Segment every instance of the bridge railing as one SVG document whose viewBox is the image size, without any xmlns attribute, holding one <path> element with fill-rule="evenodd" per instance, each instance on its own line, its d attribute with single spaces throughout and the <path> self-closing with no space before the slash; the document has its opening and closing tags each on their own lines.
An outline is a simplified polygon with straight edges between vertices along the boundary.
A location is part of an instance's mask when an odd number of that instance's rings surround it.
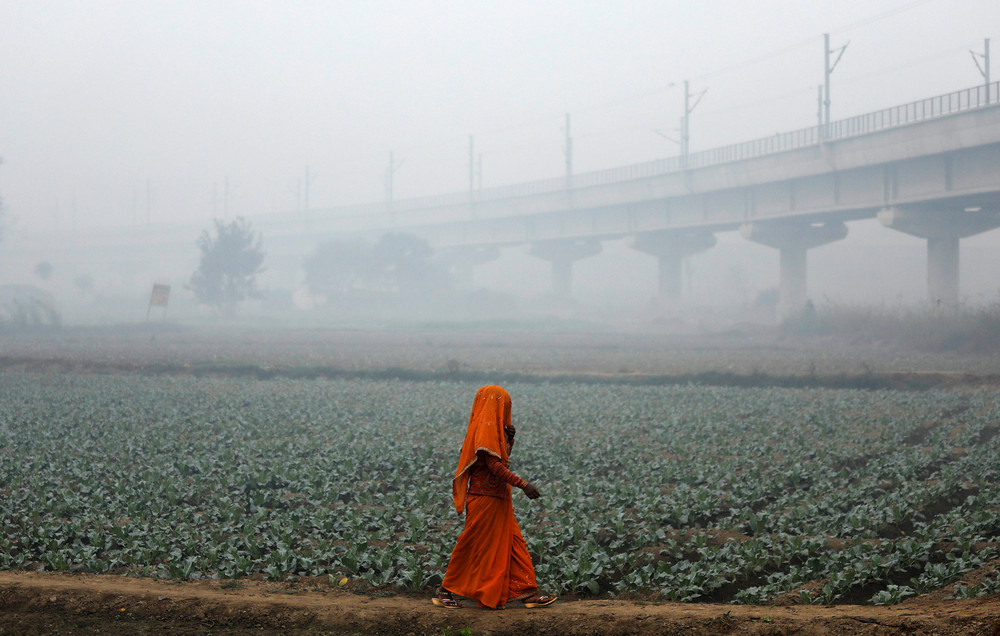
<svg viewBox="0 0 1000 636">
<path fill-rule="evenodd" d="M 994 82 L 987 86 L 983 85 L 917 101 L 830 123 L 828 139 L 838 139 L 873 132 L 880 130 L 979 108 L 987 105 L 1000 103 L 1000 82 Z"/>
<path fill-rule="evenodd" d="M 815 145 L 823 141 L 833 141 L 965 111 L 1000 102 L 1000 82 L 994 82 L 988 86 L 982 85 L 832 122 L 827 126 L 818 125 L 789 132 L 703 151 L 689 155 L 686 168 L 699 167 L 740 160 Z"/>
<path fill-rule="evenodd" d="M 797 149 L 953 114 L 1000 103 L 1000 81 L 998 81 L 832 122 L 826 126 L 819 125 L 688 154 L 687 158 L 678 156 L 574 175 L 470 191 L 405 199 L 397 201 L 338 207 L 332 210 L 337 216 L 353 216 L 472 204 L 496 200 L 564 191 L 577 188 L 611 184 L 701 167 L 742 160 Z"/>
</svg>

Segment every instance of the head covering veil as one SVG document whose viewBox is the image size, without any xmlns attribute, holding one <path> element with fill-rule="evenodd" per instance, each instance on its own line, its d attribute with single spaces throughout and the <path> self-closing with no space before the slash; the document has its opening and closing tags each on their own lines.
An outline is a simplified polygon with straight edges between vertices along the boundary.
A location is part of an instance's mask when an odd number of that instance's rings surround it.
<svg viewBox="0 0 1000 636">
<path fill-rule="evenodd" d="M 453 482 L 453 496 L 456 509 L 459 514 L 464 511 L 469 479 L 469 471 L 477 458 L 477 451 L 483 450 L 499 458 L 505 466 L 509 462 L 503 426 L 511 424 L 511 398 L 506 390 L 499 386 L 491 385 L 482 387 L 477 391 L 470 416 L 468 428 Z"/>
</svg>

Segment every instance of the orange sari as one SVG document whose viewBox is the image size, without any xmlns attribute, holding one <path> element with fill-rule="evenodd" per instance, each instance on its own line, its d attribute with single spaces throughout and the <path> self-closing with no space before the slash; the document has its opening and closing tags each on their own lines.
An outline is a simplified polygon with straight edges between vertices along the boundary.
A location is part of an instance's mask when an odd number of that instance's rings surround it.
<svg viewBox="0 0 1000 636">
<path fill-rule="evenodd" d="M 465 439 L 453 483 L 453 497 L 457 512 L 466 514 L 465 526 L 453 551 L 442 586 L 452 593 L 477 600 L 480 607 L 498 608 L 503 606 L 509 601 L 529 597 L 537 591 L 537 585 L 532 562 L 513 512 L 510 486 L 505 484 L 503 497 L 468 494 L 469 472 L 477 458 L 476 451 L 485 451 L 499 458 L 505 466 L 509 463 L 509 450 L 504 434 L 504 425 L 510 425 L 511 400 L 507 391 L 497 385 L 480 388 L 475 398 Z"/>
</svg>

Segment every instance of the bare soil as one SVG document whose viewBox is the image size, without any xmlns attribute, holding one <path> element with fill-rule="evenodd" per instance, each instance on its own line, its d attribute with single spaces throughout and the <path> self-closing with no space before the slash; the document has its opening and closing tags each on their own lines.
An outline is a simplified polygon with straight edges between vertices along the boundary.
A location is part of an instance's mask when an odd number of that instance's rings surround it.
<svg viewBox="0 0 1000 636">
<path fill-rule="evenodd" d="M 77 327 L 58 330 L 0 333 L 0 372 L 81 373 L 310 378 L 362 377 L 384 379 L 500 382 L 563 381 L 661 385 L 691 383 L 722 386 L 775 386 L 885 389 L 972 388 L 1000 386 L 1000 357 L 984 351 L 976 354 L 943 353 L 933 354 L 891 346 L 788 336 L 772 328 L 755 327 L 724 333 L 680 336 L 660 333 L 505 332 L 455 328 L 397 331 L 370 331 L 339 329 L 202 329 L 163 324 L 110 327 Z"/>
<path fill-rule="evenodd" d="M 887 634 L 1000 636 L 1000 596 L 958 601 L 915 599 L 892 607 L 790 605 L 773 607 L 664 603 L 599 599 L 558 602 L 551 607 L 526 610 L 517 603 L 506 611 L 479 610 L 470 602 L 457 611 L 432 606 L 428 597 L 363 595 L 326 584 L 282 584 L 245 580 L 227 588 L 218 581 L 163 582 L 107 575 L 80 575 L 27 572 L 0 572 L 0 634 L 36 634 L 69 633 L 134 634 L 153 633 L 196 634 L 277 633 L 376 634 L 399 636 L 454 633 L 467 628 L 474 634 L 504 635 L 523 634 L 635 634 L 791 634 L 830 635 Z"/>
</svg>

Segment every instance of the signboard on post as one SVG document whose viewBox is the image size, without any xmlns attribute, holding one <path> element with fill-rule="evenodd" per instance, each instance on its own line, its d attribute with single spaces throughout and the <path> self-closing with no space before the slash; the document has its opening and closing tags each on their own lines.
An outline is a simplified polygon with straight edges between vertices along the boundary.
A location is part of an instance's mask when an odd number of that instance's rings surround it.
<svg viewBox="0 0 1000 636">
<path fill-rule="evenodd" d="M 170 286 L 162 284 L 154 284 L 152 290 L 151 298 L 147 312 L 147 322 L 152 306 L 163 307 L 163 316 L 165 319 L 170 293 Z"/>
</svg>

